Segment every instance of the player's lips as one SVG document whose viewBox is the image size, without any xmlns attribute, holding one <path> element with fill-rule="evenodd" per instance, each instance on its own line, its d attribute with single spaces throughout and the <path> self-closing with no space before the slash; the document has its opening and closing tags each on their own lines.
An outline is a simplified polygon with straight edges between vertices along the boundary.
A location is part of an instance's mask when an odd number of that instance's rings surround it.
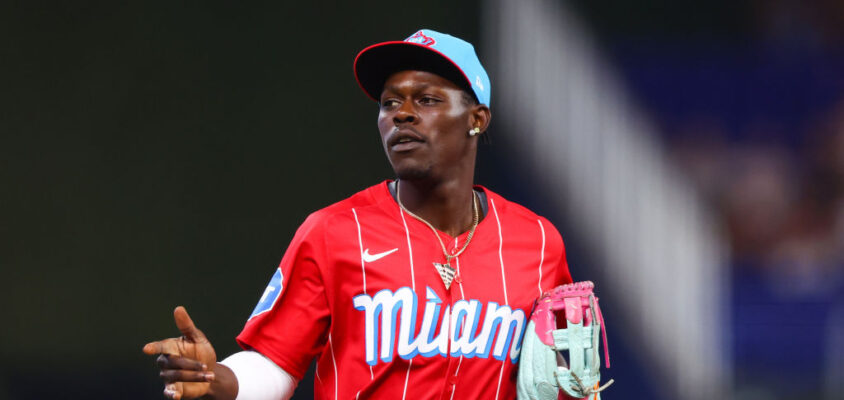
<svg viewBox="0 0 844 400">
<path fill-rule="evenodd" d="M 387 143 L 390 149 L 395 152 L 409 151 L 418 147 L 425 142 L 423 137 L 412 129 L 405 128 L 403 129 L 397 129 L 393 131 L 387 139 Z"/>
</svg>

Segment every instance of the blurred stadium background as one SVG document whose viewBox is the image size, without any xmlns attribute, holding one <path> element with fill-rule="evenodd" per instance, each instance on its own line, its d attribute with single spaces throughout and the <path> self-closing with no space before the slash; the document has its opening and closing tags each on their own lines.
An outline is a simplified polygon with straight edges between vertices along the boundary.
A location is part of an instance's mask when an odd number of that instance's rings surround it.
<svg viewBox="0 0 844 400">
<path fill-rule="evenodd" d="M 221 3 L 3 2 L 0 6 L 0 336 L 0 399 L 161 398 L 155 363 L 139 351 L 147 341 L 177 334 L 170 315 L 174 306 L 183 303 L 223 356 L 237 350 L 234 340 L 297 227 L 308 213 L 390 176 L 375 128 L 376 107 L 358 90 L 350 67 L 356 52 L 373 42 L 404 38 L 421 26 L 448 32 L 475 42 L 493 81 L 491 144 L 480 153 L 478 182 L 549 217 L 563 233 L 574 278 L 596 280 L 607 318 L 613 367 L 604 374 L 617 380 L 605 399 L 844 399 L 844 3 L 837 1 L 535 1 L 478 0 L 461 2 L 389 3 Z M 296 398 L 311 398 L 310 382 L 302 383 Z"/>
</svg>

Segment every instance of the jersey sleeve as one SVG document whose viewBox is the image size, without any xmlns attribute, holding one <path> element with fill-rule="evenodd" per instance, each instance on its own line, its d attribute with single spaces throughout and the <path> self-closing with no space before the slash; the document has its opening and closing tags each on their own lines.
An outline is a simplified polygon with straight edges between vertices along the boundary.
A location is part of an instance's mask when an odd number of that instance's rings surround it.
<svg viewBox="0 0 844 400">
<path fill-rule="evenodd" d="M 239 345 L 246 350 L 255 350 L 267 357 L 297 379 L 301 380 L 313 358 L 321 352 L 326 342 L 330 323 L 330 315 L 324 282 L 321 274 L 320 265 L 326 261 L 323 243 L 324 235 L 317 216 L 311 215 L 298 230 L 243 330 L 236 339 Z"/>
<path fill-rule="evenodd" d="M 557 260 L 553 261 L 556 273 L 554 287 L 573 282 L 568 266 L 564 242 L 558 230 L 546 218 L 543 222 L 552 228 L 549 229 L 549 242 L 553 249 Z"/>
</svg>

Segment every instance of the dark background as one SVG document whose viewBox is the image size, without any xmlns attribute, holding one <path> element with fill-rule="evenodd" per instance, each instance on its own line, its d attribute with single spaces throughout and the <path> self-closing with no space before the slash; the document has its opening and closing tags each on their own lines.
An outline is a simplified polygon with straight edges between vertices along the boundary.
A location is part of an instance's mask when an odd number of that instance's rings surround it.
<svg viewBox="0 0 844 400">
<path fill-rule="evenodd" d="M 359 50 L 374 42 L 403 39 L 422 27 L 443 30 L 477 42 L 477 2 L 435 2 L 369 5 L 356 2 L 176 3 L 58 2 L 0 3 L 0 269 L 0 399 L 87 398 L 160 398 L 161 385 L 152 358 L 140 353 L 144 342 L 179 334 L 172 322 L 172 308 L 183 304 L 223 357 L 238 349 L 233 339 L 256 303 L 298 225 L 311 212 L 391 176 L 376 128 L 377 106 L 360 91 L 352 73 L 352 61 Z"/>
<path fill-rule="evenodd" d="M 352 61 L 359 50 L 375 42 L 402 39 L 423 27 L 454 34 L 476 44 L 482 60 L 481 1 L 260 3 L 170 2 L 0 2 L 0 400 L 60 398 L 162 399 L 154 361 L 140 352 L 145 342 L 177 335 L 171 312 L 176 305 L 185 305 L 222 357 L 239 349 L 233 340 L 262 292 L 294 232 L 309 213 L 392 176 L 375 128 L 377 106 L 360 91 L 352 74 Z M 634 100 L 651 119 L 667 156 L 690 178 L 726 229 L 721 236 L 731 247 L 729 272 L 733 277 L 729 327 L 736 399 L 819 398 L 827 352 L 821 334 L 844 300 L 844 236 L 828 226 L 844 196 L 844 149 L 831 155 L 818 149 L 835 149 L 829 138 L 844 137 L 844 9 L 839 1 L 576 1 L 565 2 L 578 14 Z M 478 182 L 549 217 L 563 233 L 574 278 L 587 279 L 592 259 L 556 203 L 521 182 L 519 163 L 494 138 L 519 133 L 496 130 L 494 87 L 492 141 L 479 155 Z M 660 388 L 638 351 L 617 339 L 624 329 L 609 329 L 614 366 L 608 373 L 618 381 L 605 398 L 652 398 Z M 781 186 L 774 194 L 736 191 L 773 173 L 747 161 L 761 158 L 776 167 L 774 178 Z M 799 264 L 789 252 L 798 244 L 830 243 L 819 255 L 799 246 Z M 778 205 L 762 222 L 744 218 L 772 206 Z M 300 385 L 300 398 L 309 398 L 311 382 Z M 607 315 L 614 314 L 612 302 L 603 304 Z"/>
</svg>

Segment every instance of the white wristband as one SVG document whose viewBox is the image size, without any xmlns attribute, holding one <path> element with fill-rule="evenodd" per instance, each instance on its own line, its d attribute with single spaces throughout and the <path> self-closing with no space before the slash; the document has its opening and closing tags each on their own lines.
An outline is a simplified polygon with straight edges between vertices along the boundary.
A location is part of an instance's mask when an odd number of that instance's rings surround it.
<svg viewBox="0 0 844 400">
<path fill-rule="evenodd" d="M 238 382 L 238 391 L 236 400 L 287 400 L 291 397 L 298 382 L 289 374 L 272 361 L 256 351 L 240 351 L 219 362 L 232 370 Z"/>
</svg>

